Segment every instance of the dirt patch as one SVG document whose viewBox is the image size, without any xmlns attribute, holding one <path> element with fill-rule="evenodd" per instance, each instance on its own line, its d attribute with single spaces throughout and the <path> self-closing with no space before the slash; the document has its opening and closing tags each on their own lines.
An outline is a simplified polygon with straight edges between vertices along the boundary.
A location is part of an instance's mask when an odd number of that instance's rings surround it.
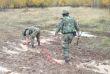
<svg viewBox="0 0 110 74">
<path fill-rule="evenodd" d="M 1 51 L 0 58 L 1 59 L 0 64 L 1 68 L 0 71 L 1 74 L 37 74 L 35 73 L 42 74 L 40 73 L 47 74 L 63 74 L 74 74 L 72 73 L 79 74 L 94 74 L 109 73 L 109 65 L 103 67 L 105 68 L 101 68 L 101 67 L 103 65 L 96 66 L 91 64 L 94 57 L 97 59 L 97 64 L 101 64 L 100 63 L 100 59 L 99 61 L 96 57 L 101 57 L 100 55 L 95 52 L 94 52 L 87 50 L 83 49 L 86 47 L 81 47 L 80 49 L 81 44 L 79 44 L 79 47 L 73 44 L 74 46 L 71 48 L 72 50 L 71 50 L 72 52 L 70 56 L 71 56 L 71 62 L 68 64 L 63 63 L 63 53 L 61 47 L 61 35 L 59 35 L 59 38 L 54 37 L 53 32 L 51 31 L 43 31 L 46 32 L 42 34 L 43 36 L 41 38 L 41 44 L 43 45 L 39 46 L 41 47 L 37 46 L 37 42 L 36 44 L 36 48 L 32 49 L 33 48 L 22 45 L 22 41 L 17 42 L 15 41 L 8 41 L 4 44 L 7 44 L 7 46 L 3 46 Z M 107 64 L 110 62 L 104 62 Z M 99 71 L 103 69 L 103 73 L 102 71 Z M 72 48 L 74 47 L 74 49 L 73 50 Z M 100 66 L 100 69 L 98 67 Z M 72 42 L 74 43 L 74 41 Z"/>
</svg>

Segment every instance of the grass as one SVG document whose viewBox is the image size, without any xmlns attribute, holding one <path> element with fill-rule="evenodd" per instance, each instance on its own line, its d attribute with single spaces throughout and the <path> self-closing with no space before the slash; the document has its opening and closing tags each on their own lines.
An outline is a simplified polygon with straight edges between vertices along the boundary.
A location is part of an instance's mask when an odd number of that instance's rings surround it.
<svg viewBox="0 0 110 74">
<path fill-rule="evenodd" d="M 109 31 L 110 25 L 109 26 L 110 20 L 109 21 L 110 17 L 110 14 L 108 10 L 104 9 L 95 9 L 89 8 L 83 9 L 85 8 L 80 8 L 76 10 L 77 11 L 73 10 L 72 13 L 76 18 L 77 20 L 78 18 L 78 20 L 81 25 L 80 25 L 82 28 L 82 30 L 92 31 L 95 32 L 95 31 L 100 32 L 105 32 Z"/>
</svg>

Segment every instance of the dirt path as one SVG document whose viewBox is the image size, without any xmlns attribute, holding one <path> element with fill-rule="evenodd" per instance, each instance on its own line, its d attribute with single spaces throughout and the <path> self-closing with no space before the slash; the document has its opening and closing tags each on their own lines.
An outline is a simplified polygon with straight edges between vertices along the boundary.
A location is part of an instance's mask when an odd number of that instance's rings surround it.
<svg viewBox="0 0 110 74">
<path fill-rule="evenodd" d="M 41 46 L 37 46 L 37 42 L 36 44 L 36 48 L 33 49 L 29 47 L 22 45 L 22 41 L 18 40 L 14 41 L 8 41 L 3 45 L 1 50 L 0 51 L 0 74 L 110 74 L 110 61 L 108 60 L 103 60 L 102 62 L 103 56 L 95 52 L 88 50 L 84 50 L 89 47 L 87 47 L 82 45 L 82 44 L 85 40 L 89 40 L 92 38 L 88 38 L 82 37 L 82 40 L 81 38 L 79 46 L 78 46 L 75 45 L 75 39 L 73 42 L 71 46 L 71 60 L 70 64 L 59 64 L 58 62 L 62 62 L 63 60 L 61 59 L 63 59 L 61 47 L 61 35 L 59 35 L 59 38 L 55 37 L 54 38 L 53 32 L 55 31 L 44 31 L 41 37 Z M 57 62 L 54 62 L 56 61 L 57 59 Z"/>
</svg>

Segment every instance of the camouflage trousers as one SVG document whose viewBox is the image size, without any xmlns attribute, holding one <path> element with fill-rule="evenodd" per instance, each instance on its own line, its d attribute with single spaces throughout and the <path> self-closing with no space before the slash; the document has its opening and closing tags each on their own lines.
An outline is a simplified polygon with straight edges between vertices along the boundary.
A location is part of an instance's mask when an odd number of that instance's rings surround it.
<svg viewBox="0 0 110 74">
<path fill-rule="evenodd" d="M 35 35 L 30 37 L 32 47 L 36 46 L 34 45 L 35 43 L 35 37 L 37 40 L 39 46 L 40 44 L 40 33 L 36 33 Z"/>
<path fill-rule="evenodd" d="M 68 33 L 70 34 L 63 34 L 63 42 L 62 47 L 63 49 L 64 59 L 67 58 L 69 58 L 69 45 L 70 45 L 72 41 L 74 36 L 76 36 L 72 33 Z"/>
</svg>

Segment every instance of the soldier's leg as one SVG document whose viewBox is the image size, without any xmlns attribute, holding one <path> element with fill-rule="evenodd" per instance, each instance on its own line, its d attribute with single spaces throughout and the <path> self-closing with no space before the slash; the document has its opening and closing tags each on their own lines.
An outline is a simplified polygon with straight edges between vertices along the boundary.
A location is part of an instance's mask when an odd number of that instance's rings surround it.
<svg viewBox="0 0 110 74">
<path fill-rule="evenodd" d="M 35 48 L 34 43 L 34 41 L 35 37 L 31 37 L 30 40 L 31 40 L 31 44 L 32 48 Z"/>
<path fill-rule="evenodd" d="M 40 45 L 40 34 L 39 32 L 36 36 L 38 44 L 39 47 Z"/>
<path fill-rule="evenodd" d="M 64 55 L 64 59 L 66 63 L 68 63 L 70 59 L 69 58 L 69 45 L 68 38 L 69 40 L 68 34 L 64 34 L 63 39 L 63 47 L 62 45 Z"/>
<path fill-rule="evenodd" d="M 67 64 L 70 60 L 69 57 L 69 44 L 68 43 L 64 43 L 63 49 L 64 53 L 64 59 Z"/>
<path fill-rule="evenodd" d="M 68 42 L 70 45 L 72 41 L 74 36 L 71 32 L 69 35 L 68 33 Z"/>
</svg>

